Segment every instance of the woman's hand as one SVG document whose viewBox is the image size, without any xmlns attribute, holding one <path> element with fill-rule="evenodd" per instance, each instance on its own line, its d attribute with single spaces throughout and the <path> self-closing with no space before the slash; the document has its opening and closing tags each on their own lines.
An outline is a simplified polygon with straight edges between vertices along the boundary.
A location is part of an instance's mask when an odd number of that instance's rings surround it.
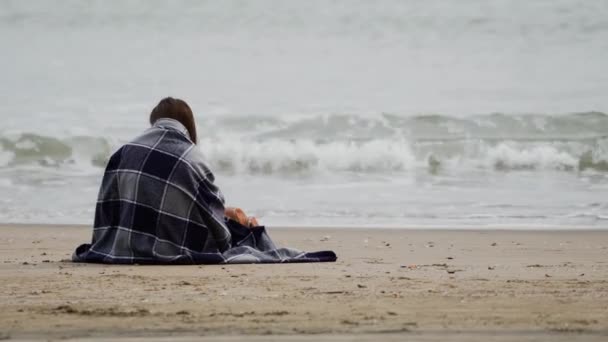
<svg viewBox="0 0 608 342">
<path fill-rule="evenodd" d="M 254 217 L 249 217 L 248 222 L 248 226 L 251 228 L 259 226 L 259 224 L 256 218 Z"/>
<path fill-rule="evenodd" d="M 226 217 L 235 221 L 242 225 L 250 228 L 255 227 L 259 225 L 257 219 L 254 217 L 248 217 L 242 209 L 238 208 L 230 207 L 225 208 L 225 215 Z"/>
</svg>

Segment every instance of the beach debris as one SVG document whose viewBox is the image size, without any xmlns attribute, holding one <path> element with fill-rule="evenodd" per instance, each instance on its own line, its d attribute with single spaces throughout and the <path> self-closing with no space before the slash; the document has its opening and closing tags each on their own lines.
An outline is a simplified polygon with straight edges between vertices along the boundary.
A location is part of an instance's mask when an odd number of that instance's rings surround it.
<svg viewBox="0 0 608 342">
<path fill-rule="evenodd" d="M 176 285 L 181 286 L 185 286 L 192 285 L 192 283 L 185 281 L 181 281 L 177 283 L 176 284 Z"/>
<path fill-rule="evenodd" d="M 141 308 L 136 308 L 132 310 L 125 310 L 121 308 L 116 307 L 104 308 L 98 308 L 89 310 L 87 309 L 78 309 L 73 307 L 69 305 L 61 305 L 52 310 L 55 312 L 66 314 L 75 314 L 83 316 L 98 316 L 121 317 L 138 317 L 147 316 L 151 314 L 149 310 Z"/>
<path fill-rule="evenodd" d="M 570 327 L 566 325 L 567 326 L 555 328 L 548 329 L 552 332 L 563 333 L 569 333 L 580 334 L 586 332 L 585 328 Z"/>
<path fill-rule="evenodd" d="M 400 268 L 415 269 L 419 268 L 417 267 L 419 266 L 415 264 L 412 264 L 408 265 L 401 265 Z"/>
<path fill-rule="evenodd" d="M 435 267 L 441 267 L 445 268 L 449 266 L 445 263 L 441 263 L 443 264 L 433 264 L 430 266 Z"/>
<path fill-rule="evenodd" d="M 525 267 L 530 268 L 539 268 L 546 267 L 546 266 L 539 264 L 531 264 L 533 265 L 528 265 Z"/>
<path fill-rule="evenodd" d="M 497 244 L 498 243 L 494 242 L 490 245 L 494 247 L 495 246 L 497 246 Z"/>
<path fill-rule="evenodd" d="M 41 263 L 50 263 L 50 260 L 46 259 L 41 261 L 43 262 Z"/>
<path fill-rule="evenodd" d="M 60 305 L 53 310 L 58 311 L 59 311 L 63 313 L 74 313 L 78 312 L 72 307 L 68 305 Z"/>
<path fill-rule="evenodd" d="M 290 313 L 287 311 L 270 311 L 272 312 L 268 312 L 261 314 L 264 316 L 282 316 L 287 315 Z"/>
<path fill-rule="evenodd" d="M 254 311 L 250 311 L 248 312 L 235 312 L 237 313 L 229 312 L 225 312 L 213 313 L 209 314 L 209 317 L 222 316 L 230 316 L 240 318 L 250 315 L 254 315 L 257 313 Z"/>
<path fill-rule="evenodd" d="M 395 316 L 399 315 L 397 313 L 392 311 L 388 311 L 387 314 L 390 316 Z"/>
<path fill-rule="evenodd" d="M 585 276 L 585 273 L 582 273 L 578 276 Z"/>
<path fill-rule="evenodd" d="M 425 246 L 427 248 L 431 248 L 435 247 L 435 246 L 434 242 L 430 241 L 432 242 L 428 242 Z"/>
<path fill-rule="evenodd" d="M 496 268 L 493 266 L 488 266 L 488 270 L 493 270 Z"/>
<path fill-rule="evenodd" d="M 357 287 L 363 289 L 363 288 L 367 288 L 367 286 L 361 284 L 357 284 Z"/>
<path fill-rule="evenodd" d="M 46 256 L 47 254 L 48 253 L 45 252 L 41 253 L 41 256 Z"/>
<path fill-rule="evenodd" d="M 463 270 L 459 269 L 448 269 L 445 271 L 449 274 L 455 274 L 457 272 L 463 272 Z"/>
<path fill-rule="evenodd" d="M 190 312 L 189 312 L 185 310 L 182 310 L 177 312 L 176 311 L 175 315 L 190 315 Z"/>
<path fill-rule="evenodd" d="M 550 275 L 548 274 L 545 274 L 545 277 L 549 278 L 553 276 Z"/>
<path fill-rule="evenodd" d="M 384 262 L 383 259 L 371 258 L 364 258 L 367 259 L 363 262 L 370 264 L 391 264 L 388 262 Z"/>
<path fill-rule="evenodd" d="M 447 257 L 446 259 L 448 260 L 452 260 L 455 258 L 451 257 Z"/>
<path fill-rule="evenodd" d="M 320 239 L 321 242 L 329 241 L 331 238 L 331 236 L 327 235 Z"/>
</svg>

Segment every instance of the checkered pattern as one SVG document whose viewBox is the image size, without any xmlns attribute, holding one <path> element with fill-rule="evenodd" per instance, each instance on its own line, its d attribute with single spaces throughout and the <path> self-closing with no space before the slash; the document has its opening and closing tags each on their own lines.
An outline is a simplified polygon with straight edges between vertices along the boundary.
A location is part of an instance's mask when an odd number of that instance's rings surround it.
<svg viewBox="0 0 608 342">
<path fill-rule="evenodd" d="M 181 123 L 170 119 L 160 119 L 154 126 L 132 142 L 119 149 L 109 160 L 100 189 L 96 210 L 92 243 L 77 247 L 72 259 L 77 262 L 160 264 L 168 263 L 189 264 L 309 262 L 336 261 L 336 256 L 332 251 L 307 253 L 287 248 L 276 248 L 263 227 L 250 229 L 224 218 L 224 197 L 214 183 L 214 176 L 204 163 L 200 152 L 189 139 L 187 131 Z"/>
</svg>

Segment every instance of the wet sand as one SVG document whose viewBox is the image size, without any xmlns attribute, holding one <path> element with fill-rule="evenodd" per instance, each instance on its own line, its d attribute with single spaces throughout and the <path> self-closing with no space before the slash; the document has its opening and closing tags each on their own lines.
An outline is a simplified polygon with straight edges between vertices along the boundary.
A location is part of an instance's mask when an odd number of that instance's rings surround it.
<svg viewBox="0 0 608 342">
<path fill-rule="evenodd" d="M 308 250 L 335 249 L 340 259 L 335 263 L 270 265 L 164 266 L 117 266 L 76 264 L 66 261 L 78 244 L 89 241 L 91 233 L 87 227 L 69 226 L 0 225 L 0 338 L 89 338 L 95 340 L 119 337 L 137 340 L 172 337 L 184 342 L 205 336 L 205 340 L 236 341 L 247 335 L 262 335 L 254 340 L 351 340 L 356 333 L 359 340 L 401 340 L 404 336 L 414 340 L 443 340 L 447 336 L 456 340 L 538 340 L 567 341 L 608 339 L 608 231 L 477 231 L 349 229 L 268 229 L 278 244 Z"/>
</svg>

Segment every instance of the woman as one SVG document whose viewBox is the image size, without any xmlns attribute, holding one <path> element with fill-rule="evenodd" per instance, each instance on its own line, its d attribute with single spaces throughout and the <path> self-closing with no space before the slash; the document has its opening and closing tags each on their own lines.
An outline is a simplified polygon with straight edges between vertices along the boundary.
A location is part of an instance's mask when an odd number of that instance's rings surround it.
<svg viewBox="0 0 608 342">
<path fill-rule="evenodd" d="M 334 252 L 304 253 L 290 249 L 277 249 L 262 227 L 257 227 L 257 220 L 246 216 L 239 208 L 225 208 L 223 195 L 214 183 L 214 176 L 204 162 L 200 150 L 196 147 L 197 135 L 194 116 L 189 106 L 182 100 L 169 97 L 162 100 L 150 113 L 151 128 L 134 140 L 122 147 L 110 158 L 103 178 L 96 208 L 92 243 L 77 247 L 72 260 L 79 262 L 125 263 L 229 263 L 312 261 L 335 261 Z"/>
</svg>

